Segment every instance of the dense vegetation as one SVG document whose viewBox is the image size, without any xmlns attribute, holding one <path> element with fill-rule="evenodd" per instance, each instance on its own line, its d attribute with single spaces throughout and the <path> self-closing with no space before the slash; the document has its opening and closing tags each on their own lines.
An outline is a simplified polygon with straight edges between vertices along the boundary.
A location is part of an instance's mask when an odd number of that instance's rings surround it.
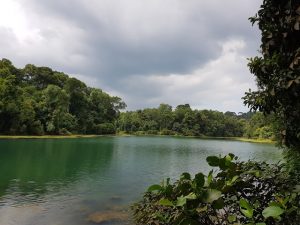
<svg viewBox="0 0 300 225">
<path fill-rule="evenodd" d="M 261 31 L 261 52 L 262 56 L 258 56 L 251 59 L 249 63 L 250 70 L 256 77 L 258 91 L 249 91 L 244 98 L 246 104 L 255 110 L 259 110 L 267 114 L 273 112 L 279 121 L 281 121 L 279 129 L 281 131 L 283 144 L 289 147 L 296 149 L 300 151 L 300 40 L 300 0 L 290 0 L 286 1 L 274 0 L 264 0 L 263 4 L 255 17 L 249 19 L 253 23 L 257 23 Z"/>
<path fill-rule="evenodd" d="M 29 134 L 33 135 L 78 133 L 87 134 L 106 134 L 115 133 L 115 127 L 114 123 L 119 113 L 119 110 L 125 108 L 125 103 L 118 97 L 113 97 L 99 89 L 88 87 L 82 82 L 63 73 L 55 71 L 47 67 L 39 67 L 32 65 L 27 65 L 22 69 L 17 69 L 7 58 L 0 60 L 0 134 Z"/>
<path fill-rule="evenodd" d="M 16 68 L 9 60 L 3 58 L 0 62 L 0 134 L 21 135 L 66 134 L 74 133 L 85 134 L 113 134 L 117 131 L 132 134 L 151 134 L 197 136 L 226 137 L 269 138 L 274 138 L 273 117 L 266 117 L 261 113 L 240 113 L 228 112 L 224 113 L 211 110 L 192 110 L 188 104 L 179 105 L 173 110 L 171 105 L 162 104 L 157 108 L 147 109 L 120 113 L 120 110 L 125 108 L 125 103 L 118 97 L 112 97 L 99 89 L 88 87 L 82 82 L 63 73 L 55 71 L 47 67 L 38 67 L 30 64 L 21 69 Z"/>
<path fill-rule="evenodd" d="M 269 165 L 265 163 L 250 162 L 239 162 L 232 153 L 224 157 L 211 156 L 206 159 L 209 165 L 218 169 L 217 173 L 211 170 L 207 176 L 201 173 L 196 174 L 193 179 L 189 173 L 183 173 L 178 181 L 172 184 L 169 179 L 165 181 L 160 185 L 152 185 L 144 195 L 143 200 L 133 205 L 134 219 L 138 225 L 234 225 L 239 225 L 243 224 L 252 225 L 264 225 L 268 224 L 273 225 L 277 224 L 286 225 L 298 225 L 300 221 L 300 191 L 299 186 L 294 186 L 298 183 L 290 177 L 289 173 L 282 171 L 282 165 Z"/>
<path fill-rule="evenodd" d="M 272 138 L 275 136 L 272 116 L 265 117 L 262 113 L 257 112 L 239 113 L 238 115 L 234 112 L 222 112 L 210 110 L 192 110 L 189 104 L 182 105 L 178 105 L 173 111 L 172 106 L 166 104 L 162 104 L 157 108 L 150 108 L 142 110 L 123 112 L 117 122 L 118 129 L 119 131 L 131 134 L 150 134 L 173 135 L 196 136 L 223 137 L 241 137 L 243 136 L 249 138 Z"/>
</svg>

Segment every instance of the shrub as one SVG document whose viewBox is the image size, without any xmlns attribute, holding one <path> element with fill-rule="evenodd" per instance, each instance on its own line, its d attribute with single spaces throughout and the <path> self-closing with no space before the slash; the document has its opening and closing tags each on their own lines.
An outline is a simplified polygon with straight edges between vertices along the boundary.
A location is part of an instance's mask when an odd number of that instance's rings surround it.
<svg viewBox="0 0 300 225">
<path fill-rule="evenodd" d="M 36 121 L 34 121 L 31 125 L 30 129 L 30 133 L 36 135 L 44 135 L 44 131 L 42 123 L 38 120 Z"/>
<path fill-rule="evenodd" d="M 147 134 L 152 135 L 157 135 L 158 133 L 158 131 L 156 130 L 149 130 L 148 129 Z"/>
<path fill-rule="evenodd" d="M 66 129 L 67 128 L 61 128 L 63 129 L 59 129 L 59 135 L 70 135 L 73 134 Z"/>
<path fill-rule="evenodd" d="M 217 167 L 218 171 L 211 170 L 207 176 L 201 173 L 196 174 L 193 179 L 189 173 L 183 173 L 178 181 L 172 184 L 169 178 L 160 185 L 152 185 L 144 195 L 143 199 L 132 206 L 135 222 L 139 225 L 233 225 L 249 224 L 247 225 L 300 225 L 300 219 L 299 205 L 300 199 L 299 181 L 289 179 L 289 174 L 283 170 L 283 165 L 271 165 L 264 162 L 260 163 L 251 161 L 245 162 L 239 162 L 232 153 L 224 157 L 209 156 L 207 159 L 208 164 L 213 167 Z"/>
<path fill-rule="evenodd" d="M 173 135 L 176 133 L 174 131 L 166 129 L 162 129 L 160 133 L 162 135 Z"/>
<path fill-rule="evenodd" d="M 95 124 L 94 129 L 96 134 L 115 134 L 116 131 L 115 126 L 111 123 L 104 123 L 96 125 Z"/>
<path fill-rule="evenodd" d="M 139 135 L 137 136 L 141 135 L 145 135 L 147 133 L 144 131 L 137 131 L 136 130 L 135 135 Z"/>
</svg>

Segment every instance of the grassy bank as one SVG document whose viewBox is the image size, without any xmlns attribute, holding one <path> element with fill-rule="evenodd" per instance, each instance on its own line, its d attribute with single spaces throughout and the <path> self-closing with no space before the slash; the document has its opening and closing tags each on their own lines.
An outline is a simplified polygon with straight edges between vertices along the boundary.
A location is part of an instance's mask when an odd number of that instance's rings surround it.
<svg viewBox="0 0 300 225">
<path fill-rule="evenodd" d="M 205 139 L 220 140 L 230 140 L 247 142 L 256 143 L 260 143 L 275 144 L 275 141 L 268 139 L 252 139 L 240 137 L 218 137 L 198 136 L 193 136 L 173 135 L 153 135 L 145 134 L 141 135 L 140 133 L 139 135 L 133 134 L 119 133 L 115 136 L 153 136 L 172 137 L 193 138 Z M 73 134 L 71 135 L 43 135 L 39 136 L 23 135 L 0 135 L 0 139 L 66 139 L 85 138 L 92 138 L 106 136 L 113 136 L 111 135 L 85 135 Z"/>
<path fill-rule="evenodd" d="M 100 137 L 103 135 L 81 135 L 74 134 L 70 135 L 43 135 L 39 136 L 23 135 L 0 135 L 0 139 L 65 139 L 84 138 L 91 138 Z"/>
<path fill-rule="evenodd" d="M 187 136 L 175 134 L 176 135 L 171 135 L 153 134 L 128 134 L 124 132 L 121 132 L 116 135 L 118 136 L 154 136 L 169 137 L 173 137 L 192 138 L 206 139 L 219 140 L 229 140 L 246 142 L 257 143 L 261 143 L 274 144 L 277 143 L 273 140 L 269 139 L 253 138 L 235 137 L 219 137 L 201 136 Z"/>
<path fill-rule="evenodd" d="M 275 144 L 276 142 L 276 141 L 269 139 L 259 139 L 261 138 L 256 139 L 252 139 L 240 137 L 235 137 L 233 138 L 228 138 L 230 139 L 240 141 L 246 142 L 259 143 Z"/>
</svg>

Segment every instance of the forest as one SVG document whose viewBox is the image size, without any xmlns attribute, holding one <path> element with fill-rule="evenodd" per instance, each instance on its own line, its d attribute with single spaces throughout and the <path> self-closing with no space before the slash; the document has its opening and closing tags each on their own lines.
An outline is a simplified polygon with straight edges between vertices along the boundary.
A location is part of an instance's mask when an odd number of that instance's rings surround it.
<svg viewBox="0 0 300 225">
<path fill-rule="evenodd" d="M 64 73 L 55 71 L 47 67 L 40 67 L 30 64 L 26 65 L 23 69 L 17 69 L 7 58 L 0 60 L 0 134 L 14 135 L 18 134 L 27 135 L 60 134 L 64 135 L 73 133 L 88 134 L 110 134 L 115 133 L 114 121 L 118 117 L 120 110 L 126 107 L 125 103 L 119 97 L 111 96 L 100 89 L 88 87 L 85 83 L 75 78 L 70 77 Z"/>
<path fill-rule="evenodd" d="M 272 116 L 265 117 L 262 113 L 247 112 L 249 113 L 222 112 L 211 110 L 200 110 L 192 109 L 189 104 L 179 105 L 175 108 L 167 104 L 161 104 L 156 108 L 149 108 L 141 110 L 121 112 L 127 107 L 120 97 L 111 96 L 100 89 L 89 87 L 83 82 L 64 73 L 55 71 L 47 67 L 40 67 L 30 64 L 21 69 L 16 68 L 9 59 L 1 59 L 0 64 L 0 134 L 13 135 L 42 135 L 47 134 L 51 135 L 86 134 L 109 134 L 122 133 L 142 135 L 173 135 L 194 136 L 227 137 L 268 138 L 274 138 Z"/>
<path fill-rule="evenodd" d="M 156 135 L 172 135 L 195 136 L 220 137 L 241 137 L 252 138 L 273 139 L 275 135 L 274 128 L 276 123 L 272 115 L 265 117 L 263 113 L 257 112 L 238 113 L 227 111 L 225 113 L 213 110 L 193 110 L 189 104 L 179 105 L 173 110 L 171 105 L 166 104 L 160 104 L 159 108 L 149 108 L 141 110 L 122 112 L 117 122 L 117 126 L 119 131 L 130 134 L 145 135 L 143 134 Z"/>
</svg>

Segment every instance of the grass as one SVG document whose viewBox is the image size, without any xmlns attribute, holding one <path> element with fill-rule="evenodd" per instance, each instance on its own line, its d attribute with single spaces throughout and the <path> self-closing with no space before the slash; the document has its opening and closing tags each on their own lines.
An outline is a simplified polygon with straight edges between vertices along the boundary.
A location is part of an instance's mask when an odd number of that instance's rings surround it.
<svg viewBox="0 0 300 225">
<path fill-rule="evenodd" d="M 93 138 L 102 136 L 104 135 L 82 135 L 73 134 L 69 135 L 43 135 L 39 136 L 29 135 L 0 135 L 0 139 L 66 139 L 84 138 Z"/>
<path fill-rule="evenodd" d="M 206 139 L 219 140 L 230 140 L 246 142 L 257 143 L 275 144 L 277 142 L 275 141 L 270 139 L 254 138 L 236 137 L 219 137 L 201 136 L 191 136 L 177 135 L 179 134 L 173 135 L 150 134 L 128 134 L 124 132 L 120 132 L 116 135 L 119 136 L 160 136 L 173 137 L 192 138 Z"/>
<path fill-rule="evenodd" d="M 149 135 L 145 134 L 141 135 L 132 135 L 124 133 L 119 133 L 115 136 L 162 136 L 179 137 L 196 138 L 205 139 L 226 140 L 230 140 L 255 143 L 260 143 L 275 144 L 275 141 L 268 139 L 252 139 L 241 137 L 217 137 L 197 136 L 191 136 L 171 135 Z M 0 135 L 0 139 L 66 139 L 85 138 L 92 138 L 104 136 L 113 136 L 111 135 L 88 135 L 72 134 L 70 135 L 43 135 L 39 136 L 29 135 Z"/>
<path fill-rule="evenodd" d="M 269 139 L 259 139 L 261 138 L 256 139 L 252 139 L 240 137 L 234 137 L 236 138 L 231 138 L 234 140 L 247 142 L 258 143 L 262 143 L 275 144 L 276 142 L 276 141 Z"/>
</svg>

